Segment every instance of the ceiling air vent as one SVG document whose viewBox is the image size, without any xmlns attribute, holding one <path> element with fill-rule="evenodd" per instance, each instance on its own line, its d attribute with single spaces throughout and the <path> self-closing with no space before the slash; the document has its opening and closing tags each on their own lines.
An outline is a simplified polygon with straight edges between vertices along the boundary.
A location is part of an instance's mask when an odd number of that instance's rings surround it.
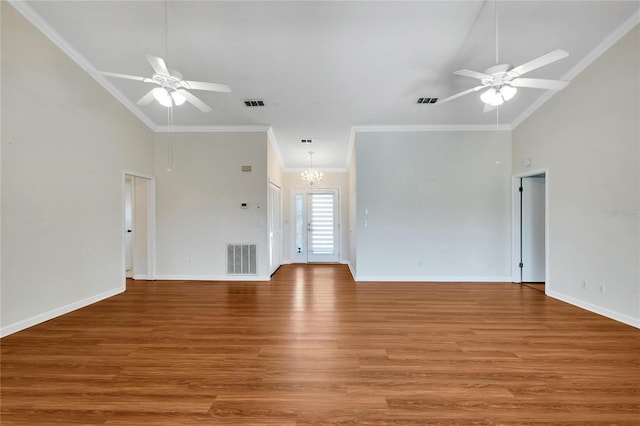
<svg viewBox="0 0 640 426">
<path fill-rule="evenodd" d="M 422 97 L 417 100 L 418 105 L 419 104 L 432 104 L 437 102 L 438 100 L 438 98 L 425 97 Z"/>
<path fill-rule="evenodd" d="M 248 99 L 243 101 L 246 107 L 261 107 L 265 106 L 265 105 L 263 100 L 252 99 Z"/>
<path fill-rule="evenodd" d="M 312 143 L 312 139 L 301 139 L 301 143 L 306 144 L 310 144 Z"/>
</svg>

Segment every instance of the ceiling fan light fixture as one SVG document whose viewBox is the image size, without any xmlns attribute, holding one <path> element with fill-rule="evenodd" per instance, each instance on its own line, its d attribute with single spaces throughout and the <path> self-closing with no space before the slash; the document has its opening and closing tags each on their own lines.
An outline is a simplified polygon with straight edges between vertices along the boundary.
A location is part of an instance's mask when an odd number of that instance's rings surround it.
<svg viewBox="0 0 640 426">
<path fill-rule="evenodd" d="M 495 106 L 499 106 L 504 103 L 504 99 L 499 90 L 493 87 L 491 87 L 483 93 L 480 97 L 483 102 L 490 105 Z"/>
<path fill-rule="evenodd" d="M 186 99 L 182 94 L 177 91 L 172 91 L 171 93 L 171 97 L 176 106 L 179 106 L 183 104 L 186 100 Z"/>
<path fill-rule="evenodd" d="M 171 96 L 170 96 L 168 91 L 163 87 L 158 87 L 154 89 L 153 90 L 153 95 L 156 100 L 162 105 L 166 107 L 171 107 L 172 105 L 172 101 Z"/>
<path fill-rule="evenodd" d="M 500 88 L 500 92 L 504 100 L 504 101 L 508 101 L 514 97 L 517 92 L 517 88 L 509 85 L 505 85 Z"/>
</svg>

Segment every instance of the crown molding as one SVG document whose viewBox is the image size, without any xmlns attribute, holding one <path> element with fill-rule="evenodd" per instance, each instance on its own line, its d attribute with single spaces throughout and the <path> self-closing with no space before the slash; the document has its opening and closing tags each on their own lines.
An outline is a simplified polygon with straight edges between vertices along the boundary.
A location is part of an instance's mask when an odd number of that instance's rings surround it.
<svg viewBox="0 0 640 426">
<path fill-rule="evenodd" d="M 640 23 L 640 9 L 638 9 L 616 29 L 600 43 L 571 69 L 561 77 L 561 80 L 572 80 L 576 77 L 630 31 Z M 527 119 L 532 114 L 558 92 L 550 90 L 546 92 L 512 121 L 511 128 L 514 129 Z"/>
<path fill-rule="evenodd" d="M 133 114 L 139 119 L 148 127 L 153 130 L 155 125 L 138 107 L 129 100 L 109 81 L 104 76 L 97 74 L 94 66 L 82 55 L 76 50 L 35 11 L 26 2 L 18 0 L 7 0 L 21 15 L 43 34 L 56 46 L 60 49 L 80 67 L 102 86 L 106 90 L 119 101 Z"/>
<path fill-rule="evenodd" d="M 352 127 L 352 134 L 355 138 L 355 133 L 380 132 L 425 132 L 448 131 L 508 131 L 512 130 L 510 124 L 501 124 L 497 126 L 494 124 L 480 124 L 476 125 L 472 124 L 436 124 L 432 125 L 361 125 Z"/>
<path fill-rule="evenodd" d="M 271 126 L 263 125 L 222 125 L 200 126 L 178 125 L 167 126 L 166 124 L 161 126 L 156 126 L 152 129 L 158 133 L 222 133 L 263 132 L 267 134 Z"/>
<path fill-rule="evenodd" d="M 349 169 L 347 168 L 327 168 L 315 167 L 313 168 L 323 173 L 345 173 L 349 171 Z M 308 170 L 308 168 L 301 168 L 295 167 L 297 168 L 289 168 L 283 169 L 283 172 L 288 173 L 300 173 L 306 170 Z"/>
</svg>

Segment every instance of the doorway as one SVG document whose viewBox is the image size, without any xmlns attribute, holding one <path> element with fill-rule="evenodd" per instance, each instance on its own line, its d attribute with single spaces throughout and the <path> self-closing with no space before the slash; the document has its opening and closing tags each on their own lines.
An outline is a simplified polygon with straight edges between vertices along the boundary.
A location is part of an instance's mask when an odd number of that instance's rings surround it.
<svg viewBox="0 0 640 426">
<path fill-rule="evenodd" d="M 548 215 L 547 194 L 548 181 L 546 170 L 514 177 L 514 220 L 513 281 L 525 284 L 541 290 L 548 284 L 547 249 L 547 239 L 548 232 L 547 219 Z"/>
<path fill-rule="evenodd" d="M 124 279 L 129 278 L 144 280 L 153 280 L 155 276 L 155 177 L 127 172 L 123 172 L 123 226 L 122 230 L 123 242 L 123 271 Z"/>
<path fill-rule="evenodd" d="M 292 222 L 293 248 L 292 259 L 294 263 L 307 263 L 336 262 L 340 261 L 339 242 L 339 189 L 319 189 L 317 190 L 304 190 L 292 191 Z"/>
</svg>

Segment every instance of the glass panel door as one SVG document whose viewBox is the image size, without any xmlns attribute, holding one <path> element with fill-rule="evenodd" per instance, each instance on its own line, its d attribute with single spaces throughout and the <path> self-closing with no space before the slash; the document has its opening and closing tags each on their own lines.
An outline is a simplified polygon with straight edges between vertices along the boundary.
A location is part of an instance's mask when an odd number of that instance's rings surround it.
<svg viewBox="0 0 640 426">
<path fill-rule="evenodd" d="M 337 260 L 336 256 L 335 207 L 335 194 L 332 192 L 324 193 L 310 193 L 308 197 L 308 212 L 309 216 L 308 235 L 308 261 L 312 262 L 321 261 L 332 261 Z"/>
<path fill-rule="evenodd" d="M 294 233 L 292 241 L 294 245 L 292 256 L 293 262 L 301 263 L 312 262 L 336 262 L 340 260 L 338 237 L 339 233 L 338 214 L 338 190 L 316 190 L 314 191 L 303 191 L 292 193 L 292 207 L 294 220 L 292 225 Z"/>
</svg>

